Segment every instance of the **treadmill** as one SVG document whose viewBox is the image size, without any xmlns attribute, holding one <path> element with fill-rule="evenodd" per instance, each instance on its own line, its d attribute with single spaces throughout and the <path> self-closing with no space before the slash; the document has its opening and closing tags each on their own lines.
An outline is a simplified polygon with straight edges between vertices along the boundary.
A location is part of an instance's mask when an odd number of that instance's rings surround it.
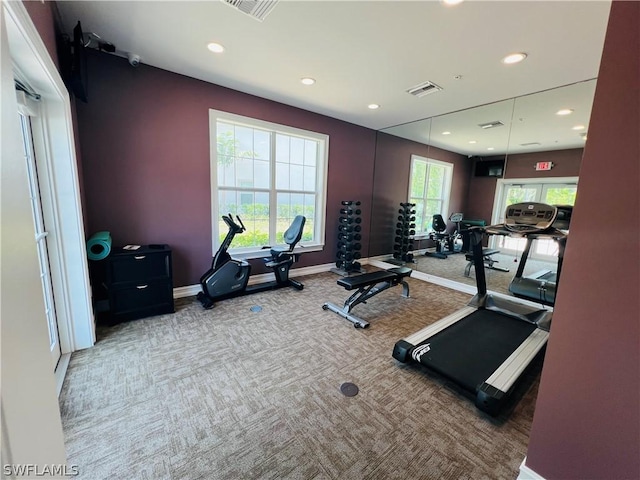
<svg viewBox="0 0 640 480">
<path fill-rule="evenodd" d="M 482 255 L 482 242 L 484 234 L 522 237 L 554 231 L 552 225 L 557 216 L 557 207 L 540 203 L 528 202 L 507 206 L 504 224 L 482 227 L 472 227 L 469 231 L 476 275 L 478 293 L 473 297 L 467 306 L 407 337 L 396 342 L 392 355 L 397 360 L 404 363 L 419 363 L 444 376 L 475 396 L 475 405 L 481 410 L 492 415 L 497 415 L 505 405 L 522 374 L 544 348 L 548 339 L 552 312 L 544 307 L 538 308 L 487 293 L 485 271 Z"/>
<path fill-rule="evenodd" d="M 557 288 L 560 276 L 567 237 L 573 206 L 557 206 L 557 216 L 551 228 L 547 231 L 527 236 L 525 248 L 521 256 L 520 264 L 514 277 L 509 286 L 509 291 L 517 297 L 539 302 L 545 305 L 554 306 Z M 558 245 L 558 258 L 557 271 L 547 270 L 541 270 L 527 276 L 523 276 L 524 269 L 534 240 L 540 238 L 554 239 Z"/>
</svg>

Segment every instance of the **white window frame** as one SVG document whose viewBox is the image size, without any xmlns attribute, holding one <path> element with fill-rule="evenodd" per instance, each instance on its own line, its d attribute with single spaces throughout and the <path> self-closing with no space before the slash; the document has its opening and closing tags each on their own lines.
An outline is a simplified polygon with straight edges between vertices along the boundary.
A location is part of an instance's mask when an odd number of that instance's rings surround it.
<svg viewBox="0 0 640 480">
<path fill-rule="evenodd" d="M 419 162 L 445 167 L 446 170 L 444 184 L 443 186 L 444 198 L 441 199 L 442 203 L 442 208 L 440 213 L 446 221 L 448 214 L 451 192 L 452 182 L 454 171 L 454 165 L 450 163 L 437 160 L 413 154 L 411 156 L 411 164 L 407 197 L 409 202 L 414 203 L 414 199 L 412 196 L 411 188 L 414 171 L 414 167 L 418 161 Z M 418 239 L 427 237 L 433 230 L 431 226 L 432 222 L 428 221 L 423 225 L 427 228 L 421 231 L 416 230 L 416 234 L 414 238 Z M 425 179 L 425 195 L 427 190 L 426 185 L 428 182 L 428 175 Z M 426 197 L 422 199 L 426 203 Z"/>
<path fill-rule="evenodd" d="M 225 122 L 287 135 L 302 137 L 318 141 L 318 154 L 316 168 L 316 197 L 314 227 L 314 240 L 310 242 L 300 242 L 299 245 L 304 247 L 304 252 L 319 251 L 324 248 L 325 240 L 328 157 L 329 145 L 329 139 L 328 135 L 265 121 L 217 110 L 209 109 L 210 140 L 210 170 L 211 192 L 212 230 L 212 255 L 216 252 L 220 245 L 219 218 L 226 213 L 219 210 L 218 200 L 219 196 L 217 158 L 217 121 Z M 229 249 L 235 256 L 247 259 L 264 257 L 265 253 L 261 246 Z M 272 179 L 270 190 L 270 212 L 277 212 L 276 204 L 275 171 L 275 153 L 272 149 L 271 161 Z M 271 148 L 275 149 L 275 141 Z M 275 232 L 270 232 L 271 237 Z M 296 247 L 296 252 L 301 247 Z"/>
</svg>

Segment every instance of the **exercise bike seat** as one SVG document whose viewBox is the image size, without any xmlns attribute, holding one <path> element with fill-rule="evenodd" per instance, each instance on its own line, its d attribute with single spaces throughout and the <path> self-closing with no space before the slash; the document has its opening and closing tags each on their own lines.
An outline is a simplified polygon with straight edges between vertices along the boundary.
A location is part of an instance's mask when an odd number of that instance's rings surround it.
<svg viewBox="0 0 640 480">
<path fill-rule="evenodd" d="M 301 240 L 306 219 L 303 215 L 297 215 L 294 219 L 288 229 L 284 232 L 283 237 L 287 246 L 277 246 L 271 247 L 270 251 L 272 259 L 272 261 L 278 261 L 288 257 L 288 254 L 293 251 L 296 245 Z"/>
</svg>

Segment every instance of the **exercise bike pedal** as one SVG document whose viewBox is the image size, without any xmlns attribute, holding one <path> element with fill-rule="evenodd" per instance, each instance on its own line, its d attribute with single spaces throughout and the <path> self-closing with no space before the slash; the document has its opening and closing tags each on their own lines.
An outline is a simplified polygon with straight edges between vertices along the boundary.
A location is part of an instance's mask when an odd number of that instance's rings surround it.
<svg viewBox="0 0 640 480">
<path fill-rule="evenodd" d="M 203 292 L 199 292 L 196 296 L 197 299 L 202 305 L 205 309 L 212 309 L 215 305 L 213 301 L 205 296 Z"/>
</svg>

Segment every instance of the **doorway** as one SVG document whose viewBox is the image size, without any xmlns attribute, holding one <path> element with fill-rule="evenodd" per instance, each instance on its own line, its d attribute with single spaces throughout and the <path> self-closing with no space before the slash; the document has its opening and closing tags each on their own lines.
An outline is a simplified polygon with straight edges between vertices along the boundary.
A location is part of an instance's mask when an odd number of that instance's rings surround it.
<svg viewBox="0 0 640 480">
<path fill-rule="evenodd" d="M 47 243 L 48 232 L 45 226 L 44 215 L 38 178 L 38 171 L 34 148 L 30 117 L 23 112 L 19 112 L 19 114 L 29 188 L 34 225 L 36 246 L 40 268 L 40 277 L 43 294 L 45 313 L 49 335 L 49 345 L 52 363 L 52 370 L 55 371 L 61 356 L 61 350 L 52 279 L 50 269 L 49 249 Z"/>
<path fill-rule="evenodd" d="M 555 205 L 566 205 L 573 206 L 575 202 L 578 182 L 578 177 L 563 177 L 552 179 L 516 179 L 498 180 L 492 220 L 492 224 L 503 223 L 506 209 L 508 205 L 521 202 L 537 202 Z M 530 258 L 545 261 L 555 262 L 558 252 L 557 243 L 551 240 L 534 240 L 530 254 Z M 514 238 L 496 235 L 491 238 L 492 247 L 500 249 L 503 253 L 517 255 L 524 250 L 526 240 L 522 238 Z"/>
</svg>

